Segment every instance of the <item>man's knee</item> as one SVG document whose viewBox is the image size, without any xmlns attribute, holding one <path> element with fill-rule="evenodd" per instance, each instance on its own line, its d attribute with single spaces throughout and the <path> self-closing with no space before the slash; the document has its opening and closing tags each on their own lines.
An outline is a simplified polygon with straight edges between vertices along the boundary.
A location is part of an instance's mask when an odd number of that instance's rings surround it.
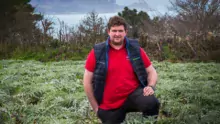
<svg viewBox="0 0 220 124">
<path fill-rule="evenodd" d="M 150 101 L 149 100 L 149 105 L 150 109 L 153 108 L 151 109 L 155 108 L 153 109 L 158 109 L 160 105 L 160 103 L 158 99 L 154 96 L 153 95 Z"/>
<path fill-rule="evenodd" d="M 125 118 L 125 114 L 126 114 L 122 109 L 112 110 L 104 110 L 100 108 L 99 109 L 97 113 L 98 117 L 99 117 L 103 124 L 118 124 L 123 122 Z"/>
<path fill-rule="evenodd" d="M 141 103 L 140 108 L 141 106 L 141 110 L 144 114 L 151 115 L 158 115 L 159 111 L 160 103 L 158 99 L 154 96 L 146 96 L 143 100 L 142 99 L 143 103 Z"/>
</svg>

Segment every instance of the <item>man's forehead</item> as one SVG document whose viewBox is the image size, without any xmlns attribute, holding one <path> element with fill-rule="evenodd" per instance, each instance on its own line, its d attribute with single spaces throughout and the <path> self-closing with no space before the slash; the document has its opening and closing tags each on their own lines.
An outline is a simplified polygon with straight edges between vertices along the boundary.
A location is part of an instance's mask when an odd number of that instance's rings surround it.
<svg viewBox="0 0 220 124">
<path fill-rule="evenodd" d="M 114 26 L 110 26 L 113 27 L 124 27 L 124 25 L 112 25 Z"/>
<path fill-rule="evenodd" d="M 123 25 L 117 26 L 119 25 L 114 25 L 116 26 L 112 26 L 111 29 L 112 30 L 124 30 L 125 29 Z"/>
</svg>

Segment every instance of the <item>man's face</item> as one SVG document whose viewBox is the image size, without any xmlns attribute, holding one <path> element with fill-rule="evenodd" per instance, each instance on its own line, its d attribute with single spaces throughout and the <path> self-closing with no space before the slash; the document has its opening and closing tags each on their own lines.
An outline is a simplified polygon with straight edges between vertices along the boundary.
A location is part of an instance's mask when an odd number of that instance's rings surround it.
<svg viewBox="0 0 220 124">
<path fill-rule="evenodd" d="M 127 31 L 125 31 L 125 29 L 123 25 L 118 26 L 116 25 L 117 26 L 113 26 L 109 29 L 111 30 L 108 30 L 108 34 L 110 37 L 111 43 L 114 45 L 119 45 L 123 44 L 124 39 L 125 35 L 126 37 Z"/>
</svg>

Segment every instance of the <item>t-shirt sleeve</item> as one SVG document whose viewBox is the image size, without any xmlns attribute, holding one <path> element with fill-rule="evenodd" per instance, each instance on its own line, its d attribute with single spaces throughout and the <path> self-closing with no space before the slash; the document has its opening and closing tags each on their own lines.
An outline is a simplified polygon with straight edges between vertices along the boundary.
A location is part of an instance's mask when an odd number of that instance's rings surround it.
<svg viewBox="0 0 220 124">
<path fill-rule="evenodd" d="M 94 50 L 93 48 L 88 55 L 85 63 L 85 69 L 86 69 L 91 72 L 94 72 L 96 63 L 95 55 Z"/>
<path fill-rule="evenodd" d="M 140 51 L 142 59 L 144 63 L 145 68 L 149 67 L 152 63 L 151 62 L 148 56 L 144 50 L 142 49 L 144 48 L 140 48 Z"/>
</svg>

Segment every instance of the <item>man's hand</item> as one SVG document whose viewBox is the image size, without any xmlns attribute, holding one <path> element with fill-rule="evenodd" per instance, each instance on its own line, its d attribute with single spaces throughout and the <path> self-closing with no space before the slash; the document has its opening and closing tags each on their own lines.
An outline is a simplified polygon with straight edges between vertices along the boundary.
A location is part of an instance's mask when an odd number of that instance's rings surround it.
<svg viewBox="0 0 220 124">
<path fill-rule="evenodd" d="M 146 96 L 153 95 L 154 93 L 154 89 L 152 88 L 156 86 L 157 78 L 157 73 L 155 69 L 151 64 L 147 69 L 146 67 L 146 71 L 148 75 L 148 80 L 147 78 L 148 82 L 148 86 L 146 86 L 143 90 L 143 95 Z"/>
<path fill-rule="evenodd" d="M 146 86 L 143 90 L 143 95 L 146 96 L 153 95 L 154 93 L 154 91 L 152 87 L 148 86 Z"/>
</svg>

